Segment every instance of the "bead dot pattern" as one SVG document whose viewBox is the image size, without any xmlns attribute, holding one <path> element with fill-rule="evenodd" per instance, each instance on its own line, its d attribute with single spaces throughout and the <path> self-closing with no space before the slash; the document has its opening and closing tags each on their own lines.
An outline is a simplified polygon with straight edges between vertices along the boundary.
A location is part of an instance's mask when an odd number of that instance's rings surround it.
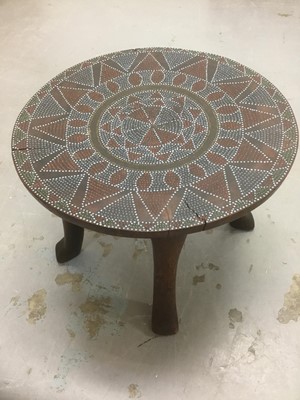
<svg viewBox="0 0 300 400">
<path fill-rule="evenodd" d="M 50 81 L 31 98 L 17 118 L 12 137 L 12 154 L 17 171 L 25 186 L 44 204 L 73 218 L 103 227 L 135 232 L 155 232 L 193 228 L 201 230 L 220 220 L 259 204 L 277 189 L 289 171 L 296 155 L 298 142 L 298 130 L 292 110 L 287 101 L 275 86 L 259 74 L 245 66 L 226 58 L 206 53 L 168 48 L 152 48 L 122 51 L 88 60 L 68 69 Z"/>
</svg>

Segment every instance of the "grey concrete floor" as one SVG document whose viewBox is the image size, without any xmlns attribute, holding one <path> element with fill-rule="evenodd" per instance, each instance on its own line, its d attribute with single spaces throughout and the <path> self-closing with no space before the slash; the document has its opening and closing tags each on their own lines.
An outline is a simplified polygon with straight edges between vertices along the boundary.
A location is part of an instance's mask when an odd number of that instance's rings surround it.
<svg viewBox="0 0 300 400">
<path fill-rule="evenodd" d="M 300 245 L 299 210 L 300 182 L 300 162 L 298 157 L 287 179 L 273 197 L 254 212 L 256 227 L 252 233 L 237 232 L 226 226 L 188 237 L 179 262 L 178 283 L 179 334 L 168 337 L 157 337 L 150 330 L 152 284 L 152 258 L 150 241 L 118 238 L 86 232 L 82 254 L 64 266 L 57 265 L 53 247 L 63 234 L 60 221 L 35 201 L 22 185 L 14 170 L 10 154 L 10 138 L 15 119 L 26 101 L 48 80 L 66 68 L 91 57 L 127 48 L 162 46 L 185 48 L 220 54 L 236 60 L 258 71 L 275 84 L 286 96 L 300 122 L 300 2 L 279 0 L 151 0 L 109 0 L 0 0 L 0 131 L 0 213 L 0 275 L 1 279 L 0 302 L 1 327 L 0 332 L 0 400 L 60 400 L 167 399 L 247 400 L 251 399 L 300 400 L 300 276 L 299 267 Z"/>
</svg>

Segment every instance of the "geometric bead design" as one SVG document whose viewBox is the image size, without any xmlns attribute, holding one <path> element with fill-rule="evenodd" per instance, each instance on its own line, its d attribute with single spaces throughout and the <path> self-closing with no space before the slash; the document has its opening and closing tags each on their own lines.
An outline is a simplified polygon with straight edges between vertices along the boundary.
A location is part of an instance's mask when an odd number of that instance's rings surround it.
<svg viewBox="0 0 300 400">
<path fill-rule="evenodd" d="M 25 186 L 44 204 L 73 218 L 104 227 L 130 232 L 156 232 L 191 228 L 201 230 L 241 211 L 254 208 L 274 192 L 287 175 L 295 158 L 298 144 L 298 130 L 293 113 L 286 99 L 272 83 L 251 69 L 227 58 L 205 53 L 166 48 L 147 48 L 118 52 L 88 60 L 68 69 L 43 86 L 27 103 L 18 117 L 13 131 L 12 146 L 13 159 L 18 173 Z"/>
</svg>

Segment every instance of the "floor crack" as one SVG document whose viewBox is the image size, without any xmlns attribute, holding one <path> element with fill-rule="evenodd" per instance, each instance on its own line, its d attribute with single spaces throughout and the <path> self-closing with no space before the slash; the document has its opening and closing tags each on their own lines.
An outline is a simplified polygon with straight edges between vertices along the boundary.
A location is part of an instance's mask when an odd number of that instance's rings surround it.
<svg viewBox="0 0 300 400">
<path fill-rule="evenodd" d="M 158 337 L 159 336 L 154 336 L 150 338 L 138 345 L 137 347 L 140 347 L 152 340 Z"/>
</svg>

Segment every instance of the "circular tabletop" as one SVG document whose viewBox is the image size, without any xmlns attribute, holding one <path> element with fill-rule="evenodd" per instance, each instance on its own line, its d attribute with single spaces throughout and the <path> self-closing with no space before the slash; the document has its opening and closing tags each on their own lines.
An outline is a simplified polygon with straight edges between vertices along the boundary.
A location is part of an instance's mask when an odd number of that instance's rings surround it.
<svg viewBox="0 0 300 400">
<path fill-rule="evenodd" d="M 72 222 L 85 226 L 120 231 L 126 236 L 138 234 L 145 236 L 160 232 L 181 230 L 198 231 L 212 227 L 246 213 L 260 204 L 274 192 L 286 176 L 296 155 L 298 132 L 293 113 L 287 101 L 274 85 L 251 69 L 227 58 L 201 52 L 164 48 L 124 50 L 123 51 L 91 59 L 66 70 L 48 83 L 32 97 L 20 113 L 14 128 L 12 142 L 13 158 L 20 178 L 32 194 L 50 210 Z"/>
</svg>

